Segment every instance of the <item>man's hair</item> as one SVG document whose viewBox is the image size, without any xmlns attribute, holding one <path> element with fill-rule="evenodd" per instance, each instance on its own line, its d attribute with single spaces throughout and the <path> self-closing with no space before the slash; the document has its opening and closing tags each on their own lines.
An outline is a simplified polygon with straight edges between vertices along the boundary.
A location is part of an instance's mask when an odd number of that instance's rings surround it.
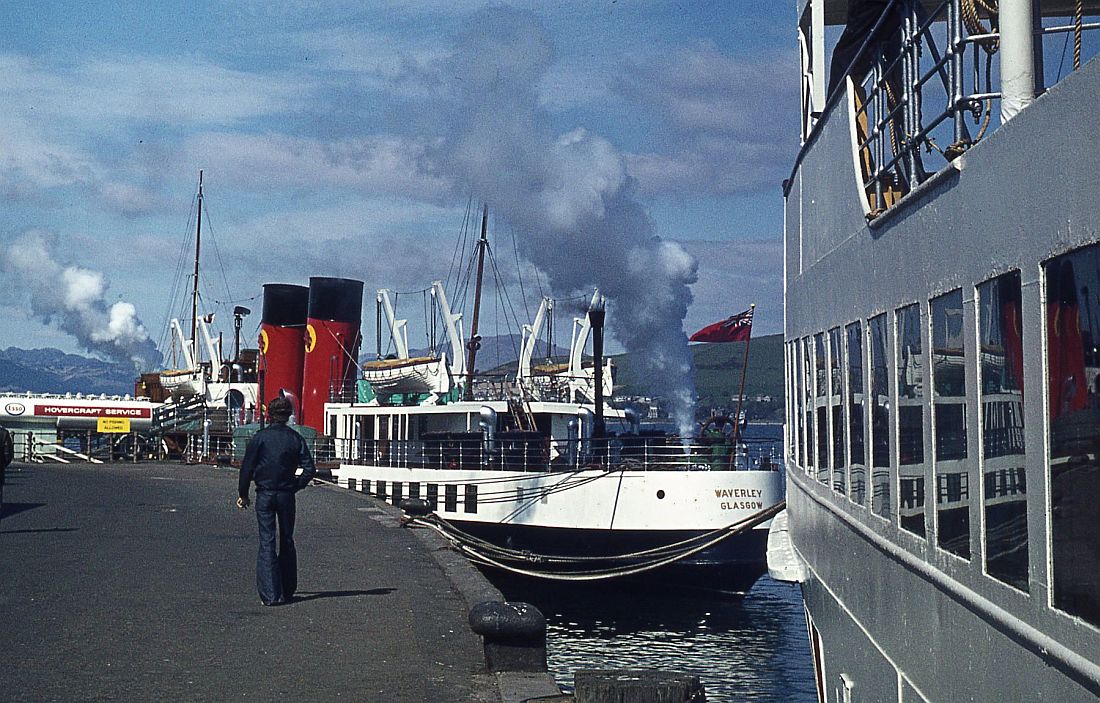
<svg viewBox="0 0 1100 703">
<path fill-rule="evenodd" d="M 286 422 L 290 417 L 293 411 L 292 405 L 290 401 L 284 397 L 277 397 L 269 402 L 268 407 L 269 416 L 272 421 L 279 422 Z"/>
</svg>

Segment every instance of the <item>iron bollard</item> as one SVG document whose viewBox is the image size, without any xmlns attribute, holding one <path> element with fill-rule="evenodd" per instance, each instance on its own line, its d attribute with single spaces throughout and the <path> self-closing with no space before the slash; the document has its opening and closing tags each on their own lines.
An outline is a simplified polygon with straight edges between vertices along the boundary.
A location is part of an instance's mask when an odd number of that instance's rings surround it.
<svg viewBox="0 0 1100 703">
<path fill-rule="evenodd" d="M 483 638 L 484 650 L 487 666 L 491 672 L 542 672 L 547 670 L 546 647 L 546 621 L 542 613 L 533 605 L 520 602 L 485 601 L 474 606 L 469 613 L 469 623 L 472 630 Z"/>
</svg>

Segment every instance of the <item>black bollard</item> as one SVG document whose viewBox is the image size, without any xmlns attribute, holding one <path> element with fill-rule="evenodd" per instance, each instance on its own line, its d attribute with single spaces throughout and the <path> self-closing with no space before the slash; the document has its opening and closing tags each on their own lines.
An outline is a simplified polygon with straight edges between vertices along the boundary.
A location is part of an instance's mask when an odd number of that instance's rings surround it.
<svg viewBox="0 0 1100 703">
<path fill-rule="evenodd" d="M 400 501 L 399 506 L 407 515 L 414 517 L 424 517 L 432 513 L 431 508 L 427 501 L 417 498 L 408 498 Z"/>
<path fill-rule="evenodd" d="M 520 602 L 485 601 L 473 607 L 469 615 L 469 623 L 472 630 L 483 638 L 485 656 L 488 669 L 493 672 L 511 671 L 516 672 L 543 672 L 547 670 L 546 649 L 546 622 L 542 613 L 533 605 Z"/>
<path fill-rule="evenodd" d="M 580 670 L 575 673 L 575 703 L 705 703 L 705 690 L 698 676 L 682 672 L 645 669 L 614 669 L 610 670 Z"/>
</svg>

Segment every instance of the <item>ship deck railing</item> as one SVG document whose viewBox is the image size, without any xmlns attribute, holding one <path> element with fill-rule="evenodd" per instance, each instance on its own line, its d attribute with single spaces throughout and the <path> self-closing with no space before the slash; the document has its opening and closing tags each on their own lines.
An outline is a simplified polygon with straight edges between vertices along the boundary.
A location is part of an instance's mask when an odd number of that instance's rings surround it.
<svg viewBox="0 0 1100 703">
<path fill-rule="evenodd" d="M 888 4 L 845 71 L 848 76 L 857 65 L 870 65 L 866 76 L 853 76 L 855 91 L 856 145 L 871 218 L 880 214 L 986 136 L 1000 124 L 1000 70 L 995 58 L 1001 35 L 982 12 L 975 16 L 964 11 L 968 0 L 944 0 L 936 4 L 917 0 L 895 0 Z M 1050 47 L 1049 58 L 1061 55 L 1057 66 L 1045 65 L 1041 57 L 1037 57 L 1036 84 L 1037 93 L 1055 84 L 1096 53 L 1095 42 L 1080 43 L 1081 35 L 1100 28 L 1100 22 L 1084 21 L 1082 15 L 1068 15 L 1052 2 L 1048 7 L 1036 0 L 1040 18 L 1035 23 L 1036 53 L 1042 55 L 1044 46 Z M 845 90 L 837 88 L 820 107 L 803 101 L 805 131 L 803 152 L 810 148 L 821 125 L 817 121 L 839 102 Z M 1096 2 L 1085 2 L 1084 15 L 1095 14 Z"/>
<path fill-rule="evenodd" d="M 493 439 L 484 438 L 412 440 L 335 439 L 334 446 L 336 460 L 343 464 L 408 468 L 469 470 L 490 470 L 510 472 L 563 472 L 585 470 L 628 471 L 706 471 L 779 470 L 773 442 L 745 445 L 735 449 L 734 445 L 721 443 L 684 444 L 677 438 L 650 439 L 613 437 L 570 440 L 550 440 L 544 437 L 498 437 Z M 513 433 L 517 435 L 529 435 L 535 433 Z"/>
</svg>

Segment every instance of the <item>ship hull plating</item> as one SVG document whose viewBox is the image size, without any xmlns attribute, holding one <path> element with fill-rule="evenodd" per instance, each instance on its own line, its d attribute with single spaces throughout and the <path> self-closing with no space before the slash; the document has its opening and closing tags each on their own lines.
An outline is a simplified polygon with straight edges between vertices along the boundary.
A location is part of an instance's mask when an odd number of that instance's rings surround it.
<svg viewBox="0 0 1100 703">
<path fill-rule="evenodd" d="M 792 475 L 788 480 L 788 511 L 799 518 L 792 526 L 792 536 L 810 567 L 809 577 L 801 586 L 809 621 L 819 638 L 817 666 L 829 700 L 843 700 L 844 680 L 859 688 L 862 700 L 971 701 L 998 700 L 1071 701 L 1094 700 L 1098 684 L 1086 670 L 1074 665 L 1069 651 L 1051 652 L 1052 640 L 1005 611 L 998 603 L 998 592 L 980 594 L 927 566 L 927 562 L 892 546 L 901 535 L 887 524 L 866 526 L 852 510 L 832 505 L 829 487 Z"/>
</svg>

